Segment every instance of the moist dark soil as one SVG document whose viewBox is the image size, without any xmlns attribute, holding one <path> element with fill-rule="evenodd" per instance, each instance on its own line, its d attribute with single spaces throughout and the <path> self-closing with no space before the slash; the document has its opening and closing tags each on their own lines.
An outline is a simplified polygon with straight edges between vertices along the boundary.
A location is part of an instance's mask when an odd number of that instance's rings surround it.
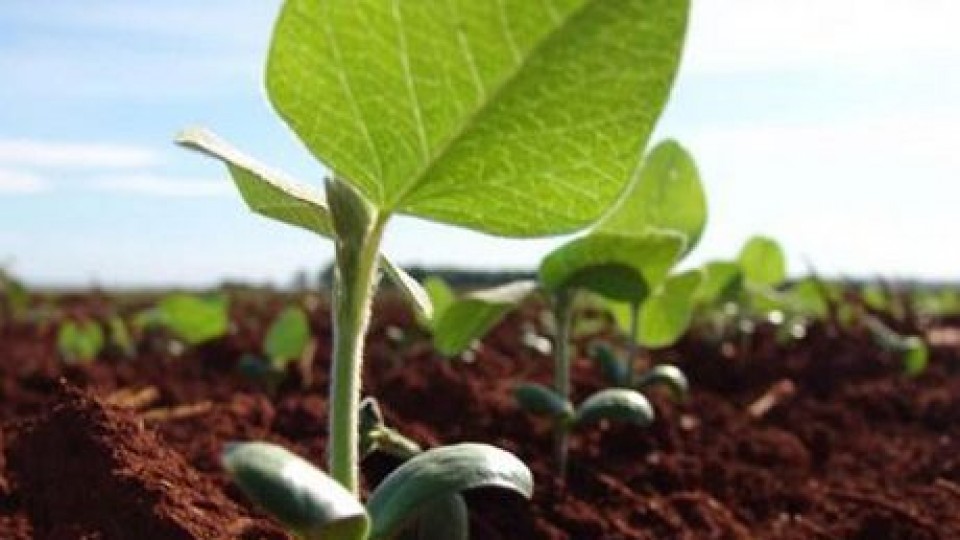
<svg viewBox="0 0 960 540">
<path fill-rule="evenodd" d="M 517 411 L 510 390 L 519 381 L 550 381 L 551 360 L 523 345 L 520 329 L 539 320 L 533 303 L 497 326 L 469 362 L 438 357 L 401 303 L 389 297 L 380 300 L 368 342 L 364 392 L 378 398 L 389 423 L 425 446 L 467 441 L 485 441 L 516 453 L 533 469 L 537 485 L 533 502 L 490 489 L 468 493 L 473 535 L 477 539 L 960 539 L 960 344 L 957 321 L 933 321 L 909 330 L 938 333 L 929 369 L 917 378 L 903 376 L 898 359 L 881 351 L 863 331 L 815 323 L 803 339 L 780 340 L 774 327 L 761 325 L 754 334 L 719 337 L 698 329 L 670 350 L 653 352 L 651 361 L 677 363 L 690 377 L 692 395 L 682 404 L 655 390 L 650 394 L 659 418 L 648 428 L 606 423 L 577 432 L 572 439 L 570 470 L 565 483 L 554 473 L 550 424 Z M 269 319 L 282 306 L 276 301 L 234 303 L 234 331 L 227 337 L 174 356 L 162 335 L 144 335 L 133 359 L 110 350 L 94 363 L 68 366 L 57 357 L 54 324 L 17 324 L 0 327 L 0 539 L 288 539 L 272 520 L 249 505 L 220 469 L 218 455 L 226 442 L 257 439 L 281 444 L 322 466 L 326 435 L 330 314 L 320 307 L 311 316 L 319 340 L 311 371 L 292 369 L 276 388 L 244 377 L 236 367 L 243 353 L 256 352 Z M 572 368 L 577 401 L 605 386 L 583 343 Z M 397 463 L 377 453 L 364 462 L 365 483 L 373 485 Z M 103 300 L 78 298 L 70 304 L 75 315 L 102 316 Z"/>
</svg>

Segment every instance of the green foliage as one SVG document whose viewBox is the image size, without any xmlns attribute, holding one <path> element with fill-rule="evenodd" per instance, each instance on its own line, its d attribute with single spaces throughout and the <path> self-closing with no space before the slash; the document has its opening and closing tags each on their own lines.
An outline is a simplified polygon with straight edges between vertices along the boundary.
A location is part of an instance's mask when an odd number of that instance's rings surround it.
<svg viewBox="0 0 960 540">
<path fill-rule="evenodd" d="M 903 336 L 892 329 L 876 317 L 868 315 L 864 319 L 865 327 L 879 347 L 889 353 L 900 356 L 904 372 L 907 376 L 916 376 L 922 374 L 926 369 L 929 359 L 929 350 L 923 339 L 917 336 Z"/>
<path fill-rule="evenodd" d="M 282 369 L 289 362 L 300 358 L 309 343 L 311 336 L 308 318 L 302 308 L 291 306 L 283 310 L 273 322 L 269 328 L 263 344 L 263 351 L 270 359 L 275 368 Z"/>
<path fill-rule="evenodd" d="M 185 342 L 191 345 L 196 345 L 225 336 L 229 330 L 228 302 L 225 296 L 219 295 L 203 297 L 179 293 L 164 297 L 151 312 L 148 319 L 153 323 L 160 325 L 168 329 Z"/>
<path fill-rule="evenodd" d="M 659 282 L 663 280 L 685 246 L 685 238 L 678 233 L 652 231 L 639 236 L 612 235 L 605 233 L 592 233 L 565 244 L 548 255 L 541 263 L 539 271 L 540 280 L 546 290 L 554 293 L 563 290 L 585 289 L 608 298 L 624 301 L 642 301 Z"/>
<path fill-rule="evenodd" d="M 0 266 L 0 323 L 5 318 L 12 320 L 17 320 L 23 317 L 29 307 L 30 297 L 29 291 L 23 283 Z"/>
<path fill-rule="evenodd" d="M 686 24 L 687 2 L 579 0 L 558 5 L 533 2 L 498 3 L 455 0 L 442 6 L 423 2 L 387 3 L 376 1 L 299 0 L 286 2 L 276 25 L 267 70 L 267 90 L 274 107 L 318 159 L 359 188 L 363 195 L 386 213 L 401 212 L 498 234 L 528 236 L 570 231 L 591 223 L 614 200 L 635 169 L 648 135 L 665 102 L 677 66 Z"/>
<path fill-rule="evenodd" d="M 128 358 L 132 358 L 136 353 L 136 347 L 125 320 L 120 315 L 114 314 L 107 321 L 107 326 L 109 333 L 109 340 L 122 354 Z"/>
<path fill-rule="evenodd" d="M 740 267 L 737 263 L 722 261 L 713 261 L 701 266 L 703 278 L 694 296 L 695 303 L 704 306 L 716 306 L 722 303 L 735 300 L 743 289 L 743 275 Z"/>
<path fill-rule="evenodd" d="M 786 278 L 786 262 L 782 250 L 776 241 L 770 238 L 757 236 L 750 239 L 743 247 L 738 257 L 738 261 L 743 273 L 743 278 L 748 285 L 771 287 L 778 285 Z"/>
<path fill-rule="evenodd" d="M 96 321 L 88 320 L 81 321 L 64 321 L 59 328 L 57 338 L 57 348 L 66 362 L 89 362 L 94 360 L 103 350 L 105 343 L 104 331 Z"/>
<path fill-rule="evenodd" d="M 694 308 L 694 298 L 702 279 L 700 270 L 692 270 L 670 276 L 641 305 L 635 333 L 638 343 L 648 348 L 660 348 L 672 345 L 687 331 L 691 322 Z M 619 327 L 626 332 L 631 333 L 630 308 L 628 304 L 610 302 L 609 307 Z"/>
<path fill-rule="evenodd" d="M 434 345 L 438 352 L 447 356 L 453 356 L 463 352 L 484 335 L 511 310 L 517 306 L 535 290 L 537 283 L 530 281 L 519 281 L 492 288 L 469 293 L 460 298 L 456 298 L 451 290 L 437 278 L 427 283 L 428 291 L 435 303 L 434 319 L 427 323 L 433 334 Z"/>
<path fill-rule="evenodd" d="M 676 142 L 668 140 L 659 144 L 651 150 L 634 180 L 612 210 L 605 214 L 596 227 L 596 231 L 616 234 L 637 235 L 652 230 L 667 230 L 679 232 L 686 237 L 685 253 L 691 251 L 698 243 L 706 224 L 707 216 L 706 198 L 694 160 L 685 149 Z"/>
</svg>

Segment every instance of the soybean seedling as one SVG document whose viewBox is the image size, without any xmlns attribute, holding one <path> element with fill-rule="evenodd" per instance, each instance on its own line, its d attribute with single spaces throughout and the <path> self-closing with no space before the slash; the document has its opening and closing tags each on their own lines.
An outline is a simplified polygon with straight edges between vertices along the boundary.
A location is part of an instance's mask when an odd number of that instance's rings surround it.
<svg viewBox="0 0 960 540">
<path fill-rule="evenodd" d="M 223 337 L 230 331 L 229 304 L 227 299 L 223 294 L 204 297 L 180 293 L 175 293 L 162 298 L 156 306 L 138 314 L 134 322 L 141 327 L 155 326 L 164 328 L 188 345 L 194 346 Z"/>
<path fill-rule="evenodd" d="M 29 292 L 22 282 L 17 279 L 4 268 L 0 266 L 0 328 L 5 323 L 17 321 L 23 318 L 26 314 L 29 307 L 30 297 Z"/>
<path fill-rule="evenodd" d="M 550 415 L 554 420 L 554 443 L 555 459 L 561 479 L 565 476 L 569 451 L 569 433 L 572 428 L 599 419 L 627 420 L 644 426 L 654 421 L 654 409 L 642 394 L 630 388 L 609 388 L 589 397 L 577 408 L 571 403 L 570 364 L 573 355 L 571 333 L 575 295 L 582 289 L 628 305 L 636 315 L 645 303 L 651 306 L 649 321 L 657 322 L 656 331 L 678 335 L 689 321 L 688 290 L 700 281 L 695 273 L 676 278 L 683 286 L 683 294 L 676 294 L 668 276 L 670 270 L 697 242 L 706 223 L 706 201 L 695 165 L 687 152 L 677 143 L 668 140 L 654 148 L 646 158 L 623 196 L 589 233 L 558 248 L 542 261 L 539 271 L 541 287 L 551 297 L 555 319 L 556 337 L 554 349 L 553 388 L 528 384 L 516 388 L 516 396 L 521 406 L 531 412 Z M 633 379 L 632 355 L 628 360 L 627 378 Z"/>
<path fill-rule="evenodd" d="M 252 378 L 262 380 L 272 392 L 286 375 L 288 365 L 293 361 L 302 360 L 306 363 L 313 358 L 311 353 L 308 359 L 304 359 L 304 354 L 310 351 L 312 338 L 307 315 L 302 308 L 291 306 L 280 312 L 270 325 L 263 341 L 262 348 L 263 356 L 247 355 L 241 358 L 239 367 L 242 373 Z M 310 369 L 308 364 L 304 369 Z"/>
<path fill-rule="evenodd" d="M 102 351 L 105 345 L 105 336 L 103 330 L 98 322 L 88 319 L 76 321 L 70 320 L 61 323 L 57 336 L 57 347 L 64 361 L 68 363 L 88 363 L 96 359 Z"/>
<path fill-rule="evenodd" d="M 498 485 L 529 496 L 532 486 L 528 469 L 512 455 L 487 445 L 465 444 L 429 450 L 402 464 L 376 489 L 365 511 L 359 501 L 359 406 L 362 348 L 375 286 L 381 269 L 391 276 L 429 320 L 432 310 L 422 288 L 380 254 L 380 244 L 391 216 L 402 213 L 504 236 L 531 237 L 575 231 L 594 221 L 619 194 L 637 164 L 650 131 L 667 98 L 682 47 L 688 3 L 588 0 L 564 5 L 455 0 L 441 9 L 429 2 L 346 2 L 334 0 L 289 0 L 284 3 L 274 31 L 266 73 L 267 93 L 274 107 L 312 153 L 332 171 L 323 194 L 287 181 L 204 130 L 192 129 L 181 134 L 179 142 L 224 161 L 247 204 L 256 212 L 334 239 L 335 256 L 328 462 L 332 479 L 319 472 L 293 481 L 284 468 L 305 469 L 284 450 L 257 442 L 228 451 L 228 467 L 239 480 L 248 472 L 258 481 L 239 481 L 248 494 L 306 538 L 389 538 L 429 500 L 471 487 Z"/>
<path fill-rule="evenodd" d="M 918 336 L 905 336 L 898 333 L 885 324 L 878 317 L 871 315 L 865 315 L 863 321 L 866 328 L 877 345 L 883 350 L 900 358 L 904 373 L 909 376 L 917 376 L 925 372 L 929 359 L 929 350 L 924 340 Z"/>
</svg>

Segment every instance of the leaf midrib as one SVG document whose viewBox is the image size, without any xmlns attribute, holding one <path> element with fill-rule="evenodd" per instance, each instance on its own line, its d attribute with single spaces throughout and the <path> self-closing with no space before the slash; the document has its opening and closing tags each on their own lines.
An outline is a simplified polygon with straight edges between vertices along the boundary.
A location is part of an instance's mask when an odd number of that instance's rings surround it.
<svg viewBox="0 0 960 540">
<path fill-rule="evenodd" d="M 422 181 L 439 162 L 441 157 L 467 134 L 478 119 L 482 118 L 493 105 L 498 102 L 500 97 L 517 79 L 532 58 L 538 57 L 544 46 L 556 36 L 567 29 L 570 25 L 598 2 L 604 0 L 586 0 L 583 4 L 571 12 L 552 30 L 548 32 L 532 47 L 524 58 L 494 86 L 492 92 L 486 93 L 487 99 L 468 116 L 459 128 L 452 133 L 435 151 L 430 153 L 428 159 L 397 193 L 391 201 L 384 201 L 386 212 L 392 213 L 398 210 L 412 194 L 423 185 Z"/>
</svg>

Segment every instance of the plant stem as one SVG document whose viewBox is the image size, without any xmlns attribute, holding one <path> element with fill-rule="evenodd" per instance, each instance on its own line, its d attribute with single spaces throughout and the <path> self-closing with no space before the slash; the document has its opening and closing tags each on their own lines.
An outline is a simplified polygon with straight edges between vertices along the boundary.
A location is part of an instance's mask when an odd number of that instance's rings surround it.
<svg viewBox="0 0 960 540">
<path fill-rule="evenodd" d="M 630 324 L 629 339 L 626 361 L 625 380 L 620 383 L 625 386 L 632 387 L 635 377 L 635 365 L 640 352 L 640 347 L 638 339 L 640 302 L 635 301 L 630 304 L 629 326 Z"/>
<path fill-rule="evenodd" d="M 566 400 L 570 401 L 571 386 L 570 382 L 571 346 L 570 338 L 573 314 L 573 291 L 562 290 L 555 295 L 554 315 L 556 320 L 556 343 L 554 349 L 554 389 L 556 393 Z M 560 481 L 565 481 L 569 450 L 568 432 L 569 426 L 559 422 L 554 427 L 554 449 L 555 459 Z"/>
<path fill-rule="evenodd" d="M 336 231 L 336 262 L 333 292 L 333 344 L 332 375 L 330 380 L 328 454 L 330 475 L 353 494 L 359 496 L 359 409 L 363 350 L 378 273 L 379 253 L 385 222 L 363 198 L 347 184 L 336 181 L 328 181 L 327 194 Z"/>
</svg>

